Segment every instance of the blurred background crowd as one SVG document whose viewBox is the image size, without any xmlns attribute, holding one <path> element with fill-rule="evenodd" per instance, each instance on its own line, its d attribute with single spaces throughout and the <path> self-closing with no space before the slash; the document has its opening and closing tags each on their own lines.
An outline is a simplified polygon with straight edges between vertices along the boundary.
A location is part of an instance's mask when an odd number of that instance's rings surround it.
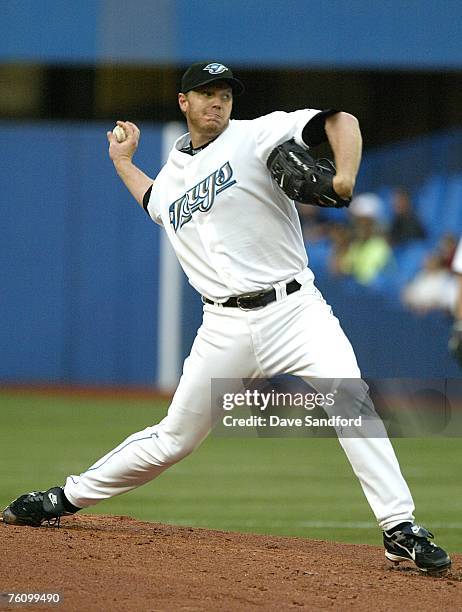
<svg viewBox="0 0 462 612">
<path fill-rule="evenodd" d="M 428 206 L 423 194 L 414 199 L 408 190 L 402 185 L 383 190 L 381 194 L 369 192 L 356 195 L 347 211 L 334 211 L 298 204 L 298 208 L 311 265 L 321 272 L 327 272 L 330 278 L 343 277 L 385 297 L 395 301 L 416 314 L 423 314 L 435 310 L 451 315 L 455 313 L 458 291 L 458 274 L 451 268 L 458 241 L 457 227 L 453 232 L 435 231 L 438 227 L 438 214 L 446 208 L 443 201 L 435 209 L 437 213 L 429 226 L 420 218 L 419 210 Z M 462 199 L 457 203 L 462 207 Z"/>
</svg>

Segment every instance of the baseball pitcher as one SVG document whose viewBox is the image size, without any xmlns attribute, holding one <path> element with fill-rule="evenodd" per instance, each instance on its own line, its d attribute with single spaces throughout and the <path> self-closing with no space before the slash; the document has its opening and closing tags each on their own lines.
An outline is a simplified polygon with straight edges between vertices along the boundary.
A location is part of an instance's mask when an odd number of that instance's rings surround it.
<svg viewBox="0 0 462 612">
<path fill-rule="evenodd" d="M 126 139 L 108 131 L 109 153 L 117 173 L 140 206 L 165 231 L 192 286 L 202 295 L 203 318 L 166 417 L 159 423 L 130 436 L 81 474 L 68 476 L 64 486 L 20 496 L 3 511 L 4 522 L 16 525 L 40 525 L 44 522 L 59 524 L 60 517 L 130 490 L 152 480 L 194 450 L 206 438 L 213 424 L 211 408 L 211 379 L 248 379 L 288 374 L 306 379 L 344 379 L 361 381 L 361 374 L 352 348 L 339 323 L 315 285 L 308 261 L 294 200 L 311 205 L 340 207 L 349 205 L 360 162 L 362 141 L 357 119 L 345 112 L 307 108 L 288 113 L 279 111 L 251 120 L 231 120 L 233 99 L 244 91 L 243 85 L 228 67 L 216 61 L 192 64 L 183 75 L 178 101 L 189 131 L 175 142 L 167 161 L 154 180 L 132 163 L 141 136 L 137 125 L 128 121 L 118 121 Z M 383 533 L 386 558 L 395 562 L 410 561 L 422 571 L 434 573 L 448 569 L 451 562 L 446 552 L 431 542 L 432 534 L 414 522 L 414 503 L 387 435 L 375 437 L 338 437 Z M 334 154 L 334 162 L 311 158 L 311 150 L 327 140 Z"/>
</svg>

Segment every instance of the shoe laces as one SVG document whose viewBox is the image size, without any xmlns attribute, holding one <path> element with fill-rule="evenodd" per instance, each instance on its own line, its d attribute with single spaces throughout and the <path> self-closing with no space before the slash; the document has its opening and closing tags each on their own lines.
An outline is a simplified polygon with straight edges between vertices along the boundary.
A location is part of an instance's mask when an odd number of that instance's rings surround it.
<svg viewBox="0 0 462 612">
<path fill-rule="evenodd" d="M 392 535 L 392 540 L 394 540 L 398 543 L 403 545 L 412 547 L 419 553 L 432 553 L 438 547 L 434 543 L 430 541 L 434 536 L 431 532 L 420 526 L 418 530 L 414 526 L 415 532 L 412 528 L 406 528 Z"/>
<path fill-rule="evenodd" d="M 421 553 L 432 553 L 438 547 L 434 543 L 423 537 L 416 537 L 414 538 L 409 538 L 409 541 L 413 540 L 413 544 L 416 552 Z"/>
<path fill-rule="evenodd" d="M 53 527 L 60 528 L 60 523 L 61 515 L 55 516 L 43 516 L 44 514 L 43 506 L 44 492 L 40 491 L 33 491 L 28 493 L 25 500 L 23 502 L 24 505 L 26 503 L 39 504 L 40 507 L 38 511 L 40 515 L 41 523 L 46 523 L 46 527 Z"/>
</svg>

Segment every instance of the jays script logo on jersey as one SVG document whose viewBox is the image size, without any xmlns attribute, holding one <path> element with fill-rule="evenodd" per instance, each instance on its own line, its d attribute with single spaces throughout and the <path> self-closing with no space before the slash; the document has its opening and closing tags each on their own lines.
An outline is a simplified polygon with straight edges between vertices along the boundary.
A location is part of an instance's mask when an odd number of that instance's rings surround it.
<svg viewBox="0 0 462 612">
<path fill-rule="evenodd" d="M 202 69 L 205 71 L 207 71 L 211 74 L 220 74 L 228 70 L 228 68 L 222 64 L 214 62 L 215 63 L 210 63 Z"/>
<path fill-rule="evenodd" d="M 169 214 L 170 222 L 175 232 L 192 219 L 192 214 L 197 211 L 204 212 L 209 211 L 214 204 L 216 196 L 226 189 L 234 185 L 237 181 L 233 179 L 233 171 L 229 162 L 226 163 L 188 191 L 169 206 Z"/>
</svg>

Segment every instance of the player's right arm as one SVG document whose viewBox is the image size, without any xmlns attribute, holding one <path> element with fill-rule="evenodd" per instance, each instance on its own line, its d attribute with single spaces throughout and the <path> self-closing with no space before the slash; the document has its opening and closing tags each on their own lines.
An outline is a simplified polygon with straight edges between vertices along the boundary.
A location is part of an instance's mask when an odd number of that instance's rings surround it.
<svg viewBox="0 0 462 612">
<path fill-rule="evenodd" d="M 140 136 L 140 130 L 135 124 L 127 121 L 117 121 L 117 125 L 120 125 L 125 130 L 127 137 L 123 142 L 118 143 L 112 132 L 107 132 L 107 136 L 109 144 L 109 155 L 119 176 L 140 206 L 143 207 L 143 197 L 152 185 L 154 181 L 135 165 L 132 160 L 137 149 Z"/>
</svg>

